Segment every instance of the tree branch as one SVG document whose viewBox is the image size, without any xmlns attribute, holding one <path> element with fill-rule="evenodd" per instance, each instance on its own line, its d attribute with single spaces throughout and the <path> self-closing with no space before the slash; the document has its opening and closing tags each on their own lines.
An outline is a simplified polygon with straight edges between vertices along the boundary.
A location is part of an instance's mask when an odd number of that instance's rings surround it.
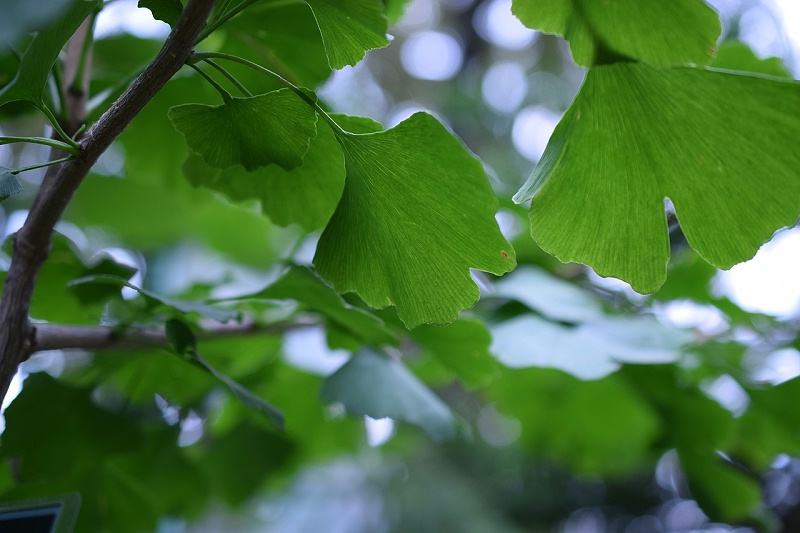
<svg viewBox="0 0 800 533">
<path fill-rule="evenodd" d="M 165 347 L 170 346 L 164 330 L 142 329 L 124 329 L 108 326 L 73 326 L 47 323 L 45 324 L 34 324 L 35 350 L 78 349 L 90 350 Z M 204 329 L 198 335 L 199 340 L 262 334 L 281 334 L 291 330 L 304 328 L 316 325 L 317 321 L 296 321 L 291 322 L 263 325 L 252 323 L 221 325 Z"/>
<path fill-rule="evenodd" d="M 28 315 L 38 272 L 48 255 L 51 246 L 53 229 L 79 185 L 100 156 L 141 110 L 183 65 L 191 53 L 196 39 L 216 0 L 189 0 L 175 26 L 158 55 L 80 141 L 81 153 L 77 158 L 64 164 L 58 172 L 46 177 L 39 190 L 24 225 L 14 238 L 12 259 L 0 302 L 0 402 L 4 397 L 19 364 L 28 358 L 34 349 L 36 328 L 30 323 Z"/>
</svg>

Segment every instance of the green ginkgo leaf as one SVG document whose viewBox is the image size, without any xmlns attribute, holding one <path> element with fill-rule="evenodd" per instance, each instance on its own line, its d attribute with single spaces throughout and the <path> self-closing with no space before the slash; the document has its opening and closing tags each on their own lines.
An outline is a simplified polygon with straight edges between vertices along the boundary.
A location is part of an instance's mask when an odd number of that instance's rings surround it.
<svg viewBox="0 0 800 533">
<path fill-rule="evenodd" d="M 449 323 L 456 319 L 460 311 L 473 305 L 480 294 L 470 275 L 470 267 L 500 275 L 515 267 L 515 252 L 501 234 L 494 217 L 498 204 L 481 164 L 457 139 L 429 114 L 417 113 L 390 130 L 363 135 L 347 134 L 339 137 L 345 156 L 347 177 L 340 203 L 320 239 L 314 260 L 318 273 L 340 292 L 356 292 L 370 306 L 380 308 L 395 305 L 402 321 L 409 327 L 427 323 Z"/>
<path fill-rule="evenodd" d="M 184 135 L 191 151 L 201 156 L 209 165 L 223 169 L 239 164 L 249 171 L 274 163 L 288 170 L 300 166 L 313 138 L 316 134 L 316 112 L 288 88 L 246 98 L 231 98 L 221 105 L 186 104 L 172 107 L 168 114 L 176 129 Z"/>
<path fill-rule="evenodd" d="M 183 9 L 182 0 L 139 0 L 138 5 L 139 8 L 148 8 L 151 12 L 154 19 L 165 22 L 173 27 L 179 17 Z"/>
<path fill-rule="evenodd" d="M 285 170 L 274 164 L 248 172 L 240 165 L 224 170 L 210 166 L 199 156 L 191 154 L 184 165 L 184 173 L 191 185 L 207 187 L 221 192 L 234 201 L 259 200 L 263 211 L 274 223 L 283 226 L 294 223 L 309 231 L 324 227 L 336 208 L 344 186 L 345 170 L 342 151 L 330 127 L 323 123 L 318 125 L 318 132 L 303 160 L 303 164 L 291 170 Z M 381 130 L 380 125 L 369 119 L 334 114 L 335 120 L 350 131 L 367 132 Z"/>
<path fill-rule="evenodd" d="M 16 175 L 12 170 L 5 167 L 0 166 L 0 202 L 15 194 L 17 194 L 23 190 L 23 188 Z"/>
<path fill-rule="evenodd" d="M 383 3 L 379 0 L 306 0 L 316 19 L 331 68 L 336 69 L 354 65 L 363 59 L 368 50 L 387 46 L 389 42 L 386 36 L 387 21 L 384 15 Z"/>
<path fill-rule="evenodd" d="M 0 90 L 0 106 L 16 101 L 26 101 L 38 106 L 42 106 L 42 92 L 47 82 L 51 70 L 63 47 L 67 41 L 86 18 L 98 5 L 97 0 L 74 0 L 70 8 L 50 27 L 38 33 L 25 51 L 15 78 Z"/>
<path fill-rule="evenodd" d="M 800 139 L 800 83 L 683 67 L 660 69 L 641 63 L 619 63 L 591 69 L 578 96 L 555 130 L 537 168 L 514 198 L 518 203 L 531 199 L 531 234 L 542 248 L 563 260 L 588 264 L 601 275 L 626 279 L 638 292 L 655 292 L 664 282 L 670 252 L 664 208 L 666 198 L 671 200 L 688 242 L 704 259 L 716 267 L 726 269 L 753 256 L 759 247 L 778 229 L 793 224 L 800 213 L 800 151 L 786 149 L 786 139 Z"/>
<path fill-rule="evenodd" d="M 567 40 L 576 63 L 585 66 L 612 62 L 616 59 L 629 58 L 664 66 L 682 64 L 707 65 L 714 57 L 716 40 L 722 30 L 717 13 L 702 0 L 643 1 L 639 0 L 513 0 L 512 12 L 528 27 L 563 36 Z"/>
<path fill-rule="evenodd" d="M 356 353 L 347 363 L 325 380 L 320 391 L 320 397 L 323 402 L 330 403 L 337 402 L 342 403 L 348 413 L 355 416 L 366 415 L 377 419 L 386 417 L 420 426 L 434 439 L 441 440 L 450 438 L 456 434 L 456 420 L 448 406 L 400 362 L 366 349 Z"/>
</svg>

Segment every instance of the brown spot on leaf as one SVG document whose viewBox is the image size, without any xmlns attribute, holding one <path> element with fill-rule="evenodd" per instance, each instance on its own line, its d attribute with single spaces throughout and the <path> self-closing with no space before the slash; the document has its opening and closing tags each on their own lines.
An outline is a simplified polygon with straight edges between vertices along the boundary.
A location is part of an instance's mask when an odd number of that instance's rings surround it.
<svg viewBox="0 0 800 533">
<path fill-rule="evenodd" d="M 508 258 L 508 255 L 506 251 L 501 251 L 501 254 L 503 258 Z"/>
</svg>

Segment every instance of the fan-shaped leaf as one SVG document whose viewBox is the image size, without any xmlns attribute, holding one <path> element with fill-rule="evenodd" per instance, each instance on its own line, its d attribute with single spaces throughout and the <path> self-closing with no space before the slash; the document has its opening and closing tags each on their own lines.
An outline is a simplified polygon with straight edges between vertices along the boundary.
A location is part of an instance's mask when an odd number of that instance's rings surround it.
<svg viewBox="0 0 800 533">
<path fill-rule="evenodd" d="M 197 104 L 185 104 L 170 108 L 169 116 L 175 128 L 185 136 L 189 148 L 204 159 L 209 165 L 223 169 L 239 164 L 250 171 L 274 162 L 287 170 L 300 166 L 313 138 L 316 134 L 316 112 L 287 88 L 248 98 L 232 98 L 222 105 L 216 106 Z"/>
<path fill-rule="evenodd" d="M 518 203 L 531 198 L 531 233 L 541 247 L 565 261 L 576 261 L 592 266 L 599 274 L 624 279 L 640 292 L 654 292 L 664 283 L 669 253 L 664 198 L 671 199 L 688 242 L 707 262 L 724 269 L 753 256 L 757 250 L 777 229 L 794 223 L 800 211 L 800 151 L 785 149 L 785 140 L 800 138 L 800 83 L 689 68 L 657 69 L 641 63 L 620 63 L 591 69 L 576 100 L 559 123 L 537 168 L 515 198 Z"/>
<path fill-rule="evenodd" d="M 320 239 L 314 261 L 318 272 L 340 292 L 357 292 L 368 305 L 378 308 L 396 305 L 400 319 L 410 328 L 424 323 L 446 323 L 454 321 L 461 310 L 477 302 L 479 292 L 469 273 L 470 267 L 500 275 L 515 266 L 514 251 L 501 234 L 494 218 L 497 202 L 480 163 L 458 140 L 430 115 L 417 113 L 391 130 L 365 135 L 346 135 L 339 138 L 344 151 L 347 175 L 342 199 Z"/>
<path fill-rule="evenodd" d="M 721 27 L 717 14 L 703 0 L 673 0 L 668 2 L 632 0 L 599 1 L 595 0 L 513 0 L 512 12 L 528 27 L 563 36 L 568 41 L 576 63 L 585 66 L 612 62 L 616 59 L 631 58 L 662 66 L 681 64 L 707 65 L 712 59 Z"/>
<path fill-rule="evenodd" d="M 386 46 L 390 43 L 386 37 L 387 22 L 383 12 L 383 3 L 379 0 L 349 0 L 345 2 L 338 0 L 306 0 L 316 19 L 331 68 L 338 69 L 348 65 L 354 65 L 363 59 L 366 51 Z"/>
<path fill-rule="evenodd" d="M 355 354 L 351 360 L 324 381 L 320 394 L 321 400 L 328 403 L 341 402 L 349 414 L 359 416 L 365 415 L 375 418 L 391 418 L 420 426 L 427 431 L 432 438 L 439 440 L 453 437 L 456 428 L 455 419 L 446 404 L 417 379 L 408 369 L 397 361 L 368 350 L 364 350 Z"/>
</svg>

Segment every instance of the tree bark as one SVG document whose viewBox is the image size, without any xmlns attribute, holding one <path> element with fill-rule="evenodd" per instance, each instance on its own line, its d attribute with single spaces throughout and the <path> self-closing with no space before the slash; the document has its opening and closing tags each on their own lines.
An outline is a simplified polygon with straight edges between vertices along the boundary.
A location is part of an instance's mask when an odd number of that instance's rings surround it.
<svg viewBox="0 0 800 533">
<path fill-rule="evenodd" d="M 36 343 L 36 328 L 29 320 L 29 312 L 37 275 L 51 248 L 53 229 L 79 185 L 100 156 L 141 110 L 184 64 L 192 52 L 195 40 L 217 0 L 189 0 L 164 45 L 156 57 L 134 81 L 131 85 L 79 141 L 81 149 L 78 157 L 62 165 L 58 170 L 47 174 L 35 198 L 24 225 L 14 237 L 12 258 L 0 301 L 0 403 L 4 398 L 17 367 L 38 349 Z"/>
</svg>

